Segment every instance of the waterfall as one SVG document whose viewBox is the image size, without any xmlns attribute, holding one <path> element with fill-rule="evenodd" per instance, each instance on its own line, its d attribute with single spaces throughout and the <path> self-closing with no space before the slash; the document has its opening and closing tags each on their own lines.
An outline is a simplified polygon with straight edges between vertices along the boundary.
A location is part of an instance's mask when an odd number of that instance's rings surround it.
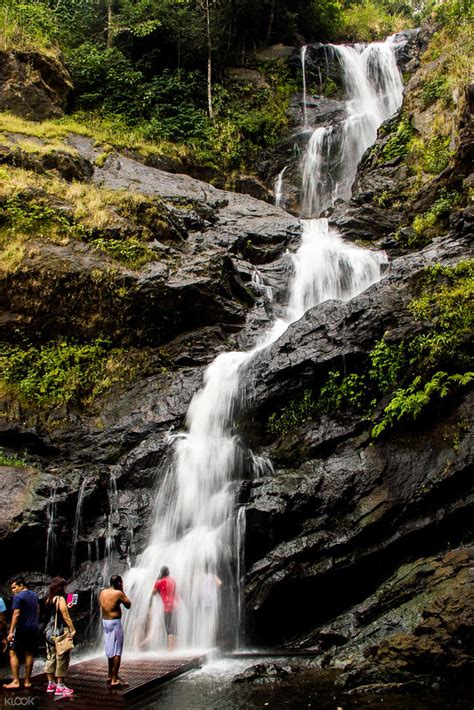
<svg viewBox="0 0 474 710">
<path fill-rule="evenodd" d="M 307 123 L 307 103 L 306 74 L 305 57 L 306 59 L 307 46 L 305 45 L 301 48 L 300 59 L 301 57 L 302 73 L 303 95 L 302 103 L 303 115 L 303 124 L 306 129 Z"/>
<path fill-rule="evenodd" d="M 236 573 L 237 585 L 237 618 L 235 642 L 235 647 L 240 647 L 241 640 L 240 636 L 243 624 L 243 602 L 242 595 L 244 571 L 244 549 L 246 522 L 246 514 L 245 507 L 241 506 L 237 515 L 236 534 L 236 541 L 235 558 L 237 561 L 237 569 Z"/>
<path fill-rule="evenodd" d="M 348 300 L 380 279 L 380 266 L 387 261 L 385 253 L 366 250 L 352 244 L 346 244 L 336 230 L 329 229 L 327 220 L 322 218 L 303 221 L 303 237 L 301 245 L 294 257 L 295 268 L 293 282 L 290 291 L 287 320 L 293 322 L 299 319 L 312 306 L 330 299 Z"/>
<path fill-rule="evenodd" d="M 251 468 L 254 478 L 262 478 L 272 476 L 274 473 L 274 471 L 272 463 L 268 457 L 255 455 L 253 452 L 249 452 L 251 461 Z"/>
<path fill-rule="evenodd" d="M 254 355 L 271 344 L 308 309 L 328 299 L 349 299 L 367 288 L 380 278 L 380 266 L 386 260 L 384 255 L 346 243 L 324 218 L 304 221 L 302 242 L 294 257 L 294 272 L 290 287 L 290 297 L 285 317 L 277 320 L 251 351 L 222 353 L 207 367 L 202 388 L 193 395 L 186 417 L 186 431 L 170 436 L 168 460 L 156 494 L 149 544 L 125 576 L 125 590 L 133 603 L 125 618 L 126 647 L 134 651 L 154 650 L 165 647 L 165 633 L 161 601 L 150 593 L 162 565 L 169 567 L 180 597 L 177 615 L 177 647 L 208 648 L 214 646 L 220 634 L 238 644 L 242 614 L 241 591 L 243 537 L 245 532 L 245 511 L 235 511 L 234 482 L 242 462 L 242 447 L 234 430 L 234 420 L 242 401 L 241 371 Z M 320 214 L 323 204 L 350 190 L 350 175 L 355 176 L 357 162 L 371 140 L 375 139 L 377 124 L 401 102 L 401 83 L 389 41 L 366 47 L 332 47 L 342 64 L 349 95 L 345 125 L 338 130 L 342 140 L 340 170 L 331 177 L 329 194 L 325 187 L 306 210 L 312 214 Z M 313 154 L 320 181 L 333 147 L 328 137 L 334 129 L 317 129 L 313 138 Z M 202 613 L 202 582 L 208 570 L 222 579 L 219 604 L 215 609 Z M 253 466 L 255 473 L 271 470 L 271 465 L 257 458 Z M 304 180 L 312 181 L 312 168 L 303 171 Z M 253 283 L 262 288 L 262 276 L 257 272 Z M 314 194 L 320 190 L 315 181 Z"/>
<path fill-rule="evenodd" d="M 275 180 L 275 185 L 274 189 L 275 197 L 275 205 L 284 208 L 283 187 L 283 176 L 288 166 L 285 166 L 280 172 Z"/>
<path fill-rule="evenodd" d="M 264 280 L 260 271 L 255 267 L 252 273 L 251 278 L 251 283 L 253 288 L 257 293 L 262 295 L 267 301 L 272 302 L 273 300 L 273 295 L 272 288 L 265 284 Z"/>
<path fill-rule="evenodd" d="M 45 566 L 45 575 L 49 574 L 53 571 L 53 567 L 56 553 L 57 542 L 55 526 L 55 521 L 57 504 L 56 499 L 56 492 L 57 484 L 54 483 L 50 491 L 50 498 L 47 505 L 46 511 L 48 523 L 46 543 Z"/>
<path fill-rule="evenodd" d="M 85 488 L 86 484 L 86 479 L 83 479 L 79 490 L 75 514 L 72 543 L 72 553 L 71 568 L 73 575 L 76 570 L 77 547 L 82 521 L 82 512 Z"/>
<path fill-rule="evenodd" d="M 378 127 L 401 106 L 403 85 L 396 63 L 394 51 L 394 38 L 390 37 L 386 41 L 365 45 L 346 46 L 330 45 L 328 49 L 341 66 L 343 85 L 346 96 L 346 117 L 341 123 L 316 128 L 311 137 L 302 160 L 302 216 L 307 217 L 318 216 L 338 198 L 347 199 L 350 195 L 358 164 L 364 152 L 376 139 Z"/>
<path fill-rule="evenodd" d="M 104 580 L 106 584 L 111 573 L 113 556 L 115 549 L 115 543 L 114 520 L 116 516 L 118 496 L 117 484 L 115 474 L 111 472 L 108 485 L 108 495 L 109 511 L 107 516 L 105 538 L 105 553 L 103 567 L 103 574 Z"/>
</svg>

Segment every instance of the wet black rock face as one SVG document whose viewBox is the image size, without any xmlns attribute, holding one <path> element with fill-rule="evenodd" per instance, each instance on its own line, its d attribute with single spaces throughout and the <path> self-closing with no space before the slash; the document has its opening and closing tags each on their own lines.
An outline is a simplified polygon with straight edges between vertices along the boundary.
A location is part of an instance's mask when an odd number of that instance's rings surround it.
<svg viewBox="0 0 474 710">
<path fill-rule="evenodd" d="M 63 115 L 67 102 L 68 96 L 72 89 L 72 84 L 69 74 L 64 66 L 62 58 L 58 58 L 34 51 L 0 51 L 0 111 L 7 111 L 31 120 L 43 120 Z"/>
<path fill-rule="evenodd" d="M 275 683 L 281 681 L 288 681 L 297 673 L 302 670 L 300 666 L 288 665 L 282 665 L 274 663 L 260 663 L 246 669 L 246 670 L 232 678 L 232 683 L 246 683 L 259 685 Z"/>
<path fill-rule="evenodd" d="M 407 305 L 418 292 L 422 273 L 432 264 L 454 265 L 469 254 L 471 214 L 467 208 L 455 210 L 444 234 L 422 247 L 405 249 L 389 235 L 411 217 L 410 206 L 383 206 L 372 197 L 402 189 L 408 178 L 402 160 L 388 164 L 376 159 L 388 133 L 362 161 L 350 203 L 336 205 L 330 219 L 350 241 L 363 238 L 390 250 L 390 261 L 381 281 L 347 303 L 329 301 L 311 310 L 248 364 L 241 383 L 246 406 L 238 413 L 235 432 L 241 442 L 241 460 L 235 483 L 238 504 L 246 507 L 244 596 L 247 640 L 253 644 L 315 650 L 320 666 L 339 670 L 345 687 L 441 679 L 463 683 L 472 664 L 472 456 L 469 421 L 473 395 L 466 388 L 415 425 L 402 426 L 382 440 L 370 440 L 371 420 L 348 412 L 310 418 L 281 436 L 270 432 L 267 419 L 309 388 L 316 389 L 332 370 L 356 370 L 381 337 L 394 344 L 420 331 Z M 39 341 L 58 334 L 86 339 L 102 335 L 128 349 L 148 349 L 148 367 L 129 382 L 115 385 L 86 408 L 66 406 L 42 415 L 6 400 L 0 425 L 0 447 L 27 458 L 30 466 L 0 468 L 5 494 L 0 501 L 1 594 L 13 574 L 24 571 L 39 591 L 54 573 L 64 574 L 80 595 L 76 613 L 83 640 L 96 607 L 96 593 L 111 571 L 122 573 L 146 547 L 154 506 L 154 495 L 170 462 L 172 437 L 184 427 L 187 408 L 208 364 L 221 352 L 250 347 L 285 306 L 292 269 L 291 253 L 298 246 L 302 229 L 295 218 L 261 200 L 220 190 L 202 182 L 143 164 L 115 152 L 98 169 L 92 145 L 79 138 L 75 148 L 91 170 L 82 177 L 113 190 L 134 190 L 165 204 L 169 219 L 165 233 L 152 232 L 157 258 L 137 271 L 113 263 L 107 282 L 96 278 L 105 261 L 84 244 L 37 244 L 36 250 L 2 283 L 0 330 L 6 339 L 18 331 L 35 333 Z M 470 101 L 466 101 L 454 167 L 440 178 L 436 188 L 468 179 L 467 167 L 472 142 Z M 234 681 L 259 684 L 287 679 L 294 669 L 259 664 Z M 340 104 L 336 98 L 315 101 L 308 109 L 325 121 L 339 120 Z M 256 472 L 249 449 L 273 463 Z M 401 62 L 416 64 L 416 51 L 407 48 Z M 275 295 L 272 300 L 255 277 L 257 271 Z M 418 198 L 429 205 L 431 187 Z M 419 47 L 420 35 L 413 33 L 411 43 Z M 51 558 L 44 560 L 49 537 Z M 118 221 L 115 230 L 131 228 Z M 272 171 L 270 158 L 262 170 Z"/>
</svg>

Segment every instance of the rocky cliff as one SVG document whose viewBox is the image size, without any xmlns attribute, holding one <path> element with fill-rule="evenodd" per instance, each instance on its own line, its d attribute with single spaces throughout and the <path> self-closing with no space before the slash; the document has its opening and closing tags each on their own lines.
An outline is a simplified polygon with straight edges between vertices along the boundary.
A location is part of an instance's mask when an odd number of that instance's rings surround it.
<svg viewBox="0 0 474 710">
<path fill-rule="evenodd" d="M 247 510 L 246 591 L 249 631 L 253 639 L 317 650 L 321 664 L 344 670 L 340 681 L 347 684 L 401 683 L 434 676 L 455 681 L 466 679 L 471 669 L 472 637 L 472 445 L 469 386 L 432 396 L 430 387 L 463 351 L 461 369 L 469 368 L 469 323 L 454 325 L 451 308 L 467 314 L 472 296 L 472 208 L 469 203 L 472 156 L 472 89 L 434 91 L 450 58 L 439 51 L 435 28 L 414 34 L 403 59 L 411 69 L 401 112 L 381 128 L 377 142 L 362 159 L 349 203 L 339 202 L 329 214 L 329 222 L 359 244 L 376 243 L 392 256 L 382 281 L 346 304 L 327 302 L 308 313 L 251 364 L 248 398 L 250 404 L 242 423 L 251 446 L 274 463 L 275 474 L 243 484 L 241 494 Z M 325 99 L 313 101 L 323 123 L 327 120 L 326 109 L 338 112 L 337 102 Z M 444 281 L 443 275 L 459 273 L 467 266 L 469 282 Z M 460 326 L 460 330 L 444 354 L 437 346 Z M 423 301 L 438 305 L 421 313 L 416 305 Z M 457 300 L 443 313 L 449 292 Z M 388 354 L 380 373 L 381 347 Z M 324 60 L 321 76 L 332 67 Z M 312 53 L 317 67 L 319 46 Z M 395 427 L 385 426 L 387 413 Z"/>
<path fill-rule="evenodd" d="M 363 157 L 351 202 L 337 205 L 329 218 L 348 239 L 374 243 L 390 252 L 390 262 L 382 281 L 346 304 L 327 302 L 309 312 L 248 366 L 245 378 L 246 409 L 238 418 L 244 456 L 235 486 L 247 517 L 245 595 L 249 641 L 316 649 L 321 664 L 342 669 L 345 684 L 403 681 L 432 674 L 456 681 L 467 677 L 472 639 L 470 567 L 473 550 L 469 378 L 465 375 L 469 336 L 465 315 L 472 273 L 469 263 L 469 152 L 472 147 L 472 91 L 422 101 L 423 89 L 440 67 L 415 60 L 401 113 L 382 127 L 377 144 Z M 2 253 L 1 320 L 3 380 L 0 444 L 3 448 L 2 479 L 7 493 L 0 507 L 2 582 L 22 570 L 40 587 L 49 574 L 60 571 L 82 592 L 78 614 L 87 620 L 95 592 L 111 564 L 119 571 L 142 550 L 148 535 L 147 520 L 167 456 L 169 431 L 182 427 L 189 400 L 201 383 L 205 367 L 223 350 L 248 347 L 284 305 L 291 265 L 288 255 L 299 243 L 301 229 L 297 218 L 252 197 L 222 191 L 184 175 L 170 174 L 71 133 L 59 145 L 12 130 L 3 130 L 0 155 L 3 184 L 0 190 Z M 254 479 L 247 448 L 273 462 Z M 257 275 L 275 290 L 270 303 Z M 436 133 L 425 111 L 438 117 Z M 429 162 L 446 148 L 441 164 Z"/>
<path fill-rule="evenodd" d="M 0 111 L 10 111 L 25 118 L 33 120 L 42 120 L 63 115 L 67 104 L 68 96 L 72 88 L 72 83 L 60 57 L 36 51 L 0 51 Z"/>
</svg>

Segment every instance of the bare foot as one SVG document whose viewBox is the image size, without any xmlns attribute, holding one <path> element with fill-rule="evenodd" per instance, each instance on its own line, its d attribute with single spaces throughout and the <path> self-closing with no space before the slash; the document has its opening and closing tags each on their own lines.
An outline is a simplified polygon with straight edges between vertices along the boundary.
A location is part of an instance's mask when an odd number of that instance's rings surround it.
<svg viewBox="0 0 474 710">
<path fill-rule="evenodd" d="M 26 688 L 30 688 L 32 687 L 32 683 L 30 682 L 31 683 L 24 682 L 24 687 Z"/>
<path fill-rule="evenodd" d="M 11 683 L 3 685 L 3 688 L 8 690 L 11 689 L 18 689 L 20 688 L 20 684 L 13 681 Z"/>
</svg>

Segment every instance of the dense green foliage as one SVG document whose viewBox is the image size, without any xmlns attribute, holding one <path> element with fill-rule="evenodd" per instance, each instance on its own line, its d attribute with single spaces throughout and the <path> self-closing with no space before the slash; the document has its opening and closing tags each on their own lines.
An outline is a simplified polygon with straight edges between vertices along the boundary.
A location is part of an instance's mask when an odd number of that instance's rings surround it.
<svg viewBox="0 0 474 710">
<path fill-rule="evenodd" d="M 381 154 L 381 161 L 386 162 L 395 158 L 402 157 L 407 154 L 409 144 L 412 138 L 414 132 L 409 119 L 406 115 L 402 115 L 398 121 L 396 129 L 388 138 L 383 147 Z"/>
<path fill-rule="evenodd" d="M 428 229 L 433 227 L 444 217 L 448 216 L 453 207 L 460 200 L 460 194 L 455 191 L 448 192 L 443 189 L 433 204 L 427 212 L 417 215 L 413 222 L 413 229 L 417 237 L 424 234 Z"/>
<path fill-rule="evenodd" d="M 41 48 L 49 52 L 62 50 L 75 87 L 75 111 L 87 112 L 111 125 L 115 123 L 133 128 L 142 140 L 180 142 L 194 149 L 197 163 L 223 171 L 244 170 L 262 147 L 272 146 L 286 128 L 289 97 L 297 86 L 278 60 L 262 62 L 256 59 L 256 50 L 278 42 L 298 44 L 303 36 L 306 41 L 329 41 L 343 37 L 361 39 L 377 38 L 394 31 L 400 16 L 406 26 L 413 11 L 410 1 L 366 0 L 361 4 L 345 0 L 236 0 L 139 0 L 5 0 L 0 15 L 0 47 Z M 248 82 L 232 82 L 225 73 L 228 66 L 245 66 L 258 69 L 266 80 L 267 88 Z M 207 76 L 209 59 L 213 75 Z"/>
<path fill-rule="evenodd" d="M 275 413 L 270 416 L 268 422 L 268 430 L 275 434 L 284 434 L 296 427 L 313 418 L 314 414 L 318 411 L 311 390 L 305 390 L 301 398 L 293 399 L 278 415 Z"/>
<path fill-rule="evenodd" d="M 28 466 L 28 463 L 23 459 L 21 459 L 15 455 L 10 455 L 5 453 L 4 449 L 0 447 L 0 466 L 6 466 L 11 467 L 22 468 Z"/>
<path fill-rule="evenodd" d="M 282 435 L 317 415 L 326 414 L 332 415 L 346 411 L 358 412 L 373 422 L 371 435 L 376 438 L 400 423 L 413 422 L 426 412 L 429 405 L 435 406 L 473 381 L 474 373 L 469 370 L 470 360 L 468 342 L 474 323 L 474 261 L 461 262 L 455 267 L 436 266 L 426 270 L 420 295 L 411 301 L 409 308 L 414 318 L 424 324 L 423 332 L 399 343 L 390 343 L 383 339 L 377 342 L 359 371 L 344 375 L 338 371 L 330 371 L 326 379 L 315 392 L 307 388 L 302 398 L 293 400 L 278 414 L 274 414 L 269 418 L 268 427 L 272 433 Z M 381 410 L 379 402 L 388 395 L 389 401 Z"/>
<path fill-rule="evenodd" d="M 60 340 L 40 345 L 10 345 L 3 343 L 0 347 L 0 380 L 4 392 L 16 393 L 24 403 L 42 410 L 47 410 L 67 403 L 80 404 L 89 403 L 115 383 L 133 377 L 138 365 L 129 354 L 120 349 L 112 348 L 110 342 L 104 339 L 97 339 L 92 342 L 83 344 Z"/>
<path fill-rule="evenodd" d="M 468 340 L 473 324 L 474 276 L 474 261 L 461 262 L 455 267 L 436 266 L 425 271 L 423 287 L 419 296 L 411 301 L 410 310 L 414 318 L 425 325 L 425 331 L 406 341 L 403 346 L 405 354 L 396 380 L 401 386 L 396 389 L 379 422 L 375 424 L 372 433 L 375 438 L 399 421 L 414 420 L 425 411 L 429 403 L 434 404 L 452 394 L 459 388 L 468 385 L 474 376 L 469 370 L 470 360 L 468 348 Z"/>
<path fill-rule="evenodd" d="M 442 98 L 447 100 L 449 97 L 449 89 L 446 76 L 435 76 L 435 77 L 425 82 L 422 87 L 420 96 L 421 100 L 421 109 L 424 110 L 434 102 Z"/>
</svg>

